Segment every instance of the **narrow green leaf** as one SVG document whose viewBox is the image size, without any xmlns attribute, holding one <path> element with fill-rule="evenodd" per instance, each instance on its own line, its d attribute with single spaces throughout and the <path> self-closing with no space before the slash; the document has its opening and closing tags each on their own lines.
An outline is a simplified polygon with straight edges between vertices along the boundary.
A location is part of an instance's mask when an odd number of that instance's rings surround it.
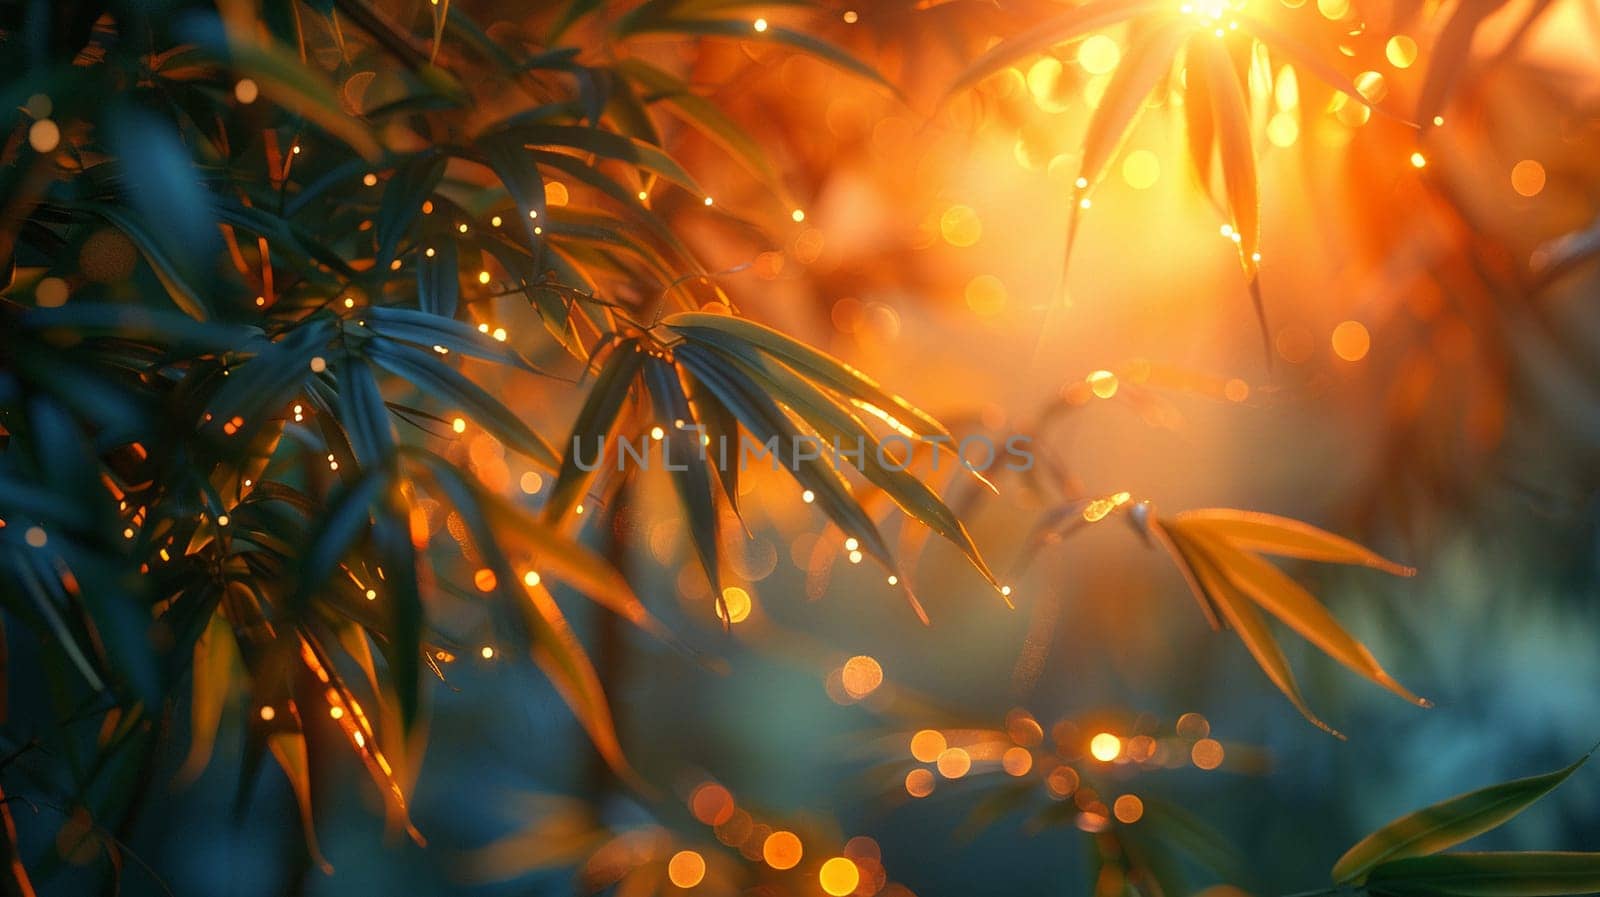
<svg viewBox="0 0 1600 897">
<path fill-rule="evenodd" d="M 615 346 L 606 360 L 577 416 L 567 442 L 561 448 L 562 459 L 544 511 L 548 520 L 562 520 L 580 500 L 596 469 L 608 455 L 608 441 L 620 412 L 643 362 L 643 355 L 637 340 L 625 340 Z M 589 451 L 596 453 L 589 458 L 581 455 Z"/>
<path fill-rule="evenodd" d="M 685 312 L 669 316 L 662 322 L 668 328 L 690 338 L 725 345 L 751 344 L 826 387 L 851 399 L 868 404 L 896 418 L 899 423 L 922 437 L 937 436 L 952 439 L 947 429 L 933 417 L 899 396 L 890 393 L 865 374 L 849 365 L 773 329 L 747 319 L 699 312 Z"/>
<path fill-rule="evenodd" d="M 458 253 L 455 240 L 447 238 L 436 241 L 431 256 L 425 253 L 418 257 L 416 264 L 418 302 L 420 311 L 447 319 L 454 319 L 458 308 L 460 291 Z"/>
<path fill-rule="evenodd" d="M 439 346 L 453 353 L 503 364 L 534 373 L 544 373 L 506 342 L 500 341 L 459 320 L 420 310 L 385 306 L 372 306 L 361 311 L 359 316 L 368 331 L 390 339 L 403 341 L 437 353 L 434 347 Z"/>
<path fill-rule="evenodd" d="M 1375 831 L 1350 848 L 1332 868 L 1332 879 L 1339 884 L 1358 884 L 1366 880 L 1375 867 L 1398 860 L 1437 853 L 1497 827 L 1517 815 L 1563 782 L 1589 758 L 1585 755 L 1573 764 L 1553 772 L 1494 785 L 1458 796 L 1401 817 Z"/>
<path fill-rule="evenodd" d="M 664 448 L 668 456 L 664 463 L 686 514 L 692 541 L 712 587 L 712 594 L 721 601 L 722 592 L 718 554 L 719 542 L 719 520 L 714 500 L 714 488 L 708 467 L 708 457 L 676 367 L 659 358 L 644 358 L 644 380 L 651 397 L 657 418 L 665 432 Z"/>
<path fill-rule="evenodd" d="M 365 360 L 349 353 L 336 370 L 341 410 L 340 421 L 347 435 L 356 458 L 363 470 L 386 466 L 393 455 L 394 440 L 387 408 L 372 370 Z"/>
<path fill-rule="evenodd" d="M 436 353 L 419 350 L 375 335 L 366 345 L 365 351 L 374 363 L 407 381 L 424 394 L 450 405 L 487 430 L 504 444 L 553 469 L 560 463 L 550 446 L 499 400 L 455 369 L 443 362 Z"/>
<path fill-rule="evenodd" d="M 436 189 L 444 173 L 447 158 L 442 155 L 428 151 L 413 157 L 400 165 L 386 183 L 374 224 L 377 254 L 374 270 L 386 271 L 394 259 L 400 240 L 411 231 L 413 224 L 420 215 L 423 204 Z"/>
<path fill-rule="evenodd" d="M 1474 852 L 1414 857 L 1387 862 L 1373 869 L 1366 881 L 1369 892 L 1402 897 L 1431 897 L 1436 894 L 1457 897 L 1549 897 L 1600 892 L 1600 853 L 1528 851 L 1524 852 Z"/>
</svg>

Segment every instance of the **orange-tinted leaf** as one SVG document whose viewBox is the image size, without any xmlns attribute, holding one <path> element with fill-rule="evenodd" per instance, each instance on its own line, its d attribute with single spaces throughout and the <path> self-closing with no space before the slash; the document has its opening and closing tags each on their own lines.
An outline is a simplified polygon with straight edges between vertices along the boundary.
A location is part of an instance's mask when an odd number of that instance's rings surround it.
<svg viewBox="0 0 1600 897">
<path fill-rule="evenodd" d="M 1316 561 L 1366 566 L 1399 576 L 1415 575 L 1415 569 L 1389 560 L 1353 541 L 1294 519 L 1260 512 L 1220 508 L 1187 511 L 1176 514 L 1175 519 L 1186 526 L 1217 536 L 1232 546 L 1243 550 Z"/>
<path fill-rule="evenodd" d="M 1229 546 L 1220 539 L 1202 532 L 1185 531 L 1186 535 L 1199 545 L 1221 574 L 1241 593 L 1265 608 L 1329 656 L 1405 699 L 1421 706 L 1429 706 L 1428 702 L 1413 694 L 1384 671 L 1367 648 L 1347 632 L 1319 601 L 1296 582 L 1260 558 Z"/>
</svg>

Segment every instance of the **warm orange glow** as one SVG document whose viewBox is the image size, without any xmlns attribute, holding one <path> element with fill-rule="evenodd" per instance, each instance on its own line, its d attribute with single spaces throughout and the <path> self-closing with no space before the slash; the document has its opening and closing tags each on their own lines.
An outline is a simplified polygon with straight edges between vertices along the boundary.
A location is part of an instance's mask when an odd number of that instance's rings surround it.
<svg viewBox="0 0 1600 897">
<path fill-rule="evenodd" d="M 929 729 L 923 729 L 914 734 L 910 742 L 910 750 L 912 757 L 921 762 L 928 763 L 934 762 L 947 747 L 946 737 L 940 731 Z"/>
<path fill-rule="evenodd" d="M 728 586 L 723 591 L 723 601 L 726 606 L 727 620 L 731 623 L 740 623 L 747 619 L 752 609 L 752 598 L 746 590 L 737 586 Z M 719 606 L 716 611 L 720 620 L 723 615 L 723 609 Z"/>
<path fill-rule="evenodd" d="M 1144 808 L 1142 800 L 1134 794 L 1125 794 L 1118 797 L 1113 804 L 1113 814 L 1118 821 L 1128 825 L 1138 821 L 1143 816 Z"/>
<path fill-rule="evenodd" d="M 953 205 L 944 212 L 940 220 L 940 230 L 945 241 L 954 246 L 965 247 L 975 244 L 981 238 L 983 230 L 982 220 L 974 209 L 965 205 Z"/>
<path fill-rule="evenodd" d="M 1532 197 L 1538 195 L 1544 189 L 1547 178 L 1545 168 L 1537 161 L 1530 159 L 1526 159 L 1516 163 L 1511 172 L 1511 183 L 1515 192 L 1524 197 Z"/>
<path fill-rule="evenodd" d="M 769 835 L 762 844 L 762 857 L 773 869 L 786 870 L 795 867 L 800 861 L 803 855 L 803 847 L 799 837 L 792 832 L 780 830 Z"/>
<path fill-rule="evenodd" d="M 522 492 L 529 495 L 537 494 L 543 486 L 543 477 L 538 473 L 533 471 L 529 471 L 522 474 L 519 480 L 519 486 Z"/>
<path fill-rule="evenodd" d="M 1410 157 L 1410 164 L 1415 168 L 1420 169 L 1425 167 L 1427 163 L 1426 157 L 1421 152 L 1413 152 Z"/>
<path fill-rule="evenodd" d="M 1332 334 L 1331 341 L 1333 350 L 1338 357 L 1349 362 L 1359 361 L 1368 354 L 1371 344 L 1370 334 L 1364 325 L 1354 320 L 1348 320 L 1337 325 Z"/>
<path fill-rule="evenodd" d="M 1115 760 L 1122 753 L 1122 740 L 1115 735 L 1104 731 L 1093 736 L 1090 743 L 1090 753 L 1097 761 L 1108 762 Z"/>
<path fill-rule="evenodd" d="M 1097 34 L 1089 37 L 1079 44 L 1076 61 L 1088 72 L 1097 75 L 1111 73 L 1117 66 L 1121 57 L 1121 51 L 1116 41 L 1104 35 Z"/>
<path fill-rule="evenodd" d="M 260 718 L 264 721 L 270 721 L 274 719 L 276 715 L 276 711 L 274 707 L 270 705 L 265 705 L 260 708 L 259 713 Z"/>
<path fill-rule="evenodd" d="M 905 789 L 912 798 L 922 798 L 931 794 L 935 786 L 936 780 L 932 771 L 922 768 L 916 768 L 907 773 L 905 780 Z"/>
<path fill-rule="evenodd" d="M 1391 37 L 1386 44 L 1385 55 L 1391 65 L 1401 69 L 1407 68 L 1414 63 L 1418 55 L 1418 46 L 1415 40 L 1408 36 L 1402 34 Z"/>
<path fill-rule="evenodd" d="M 667 866 L 668 878 L 677 887 L 686 889 L 695 887 L 703 881 L 706 871 L 706 864 L 702 855 L 695 850 L 680 850 L 669 859 Z"/>
<path fill-rule="evenodd" d="M 1080 777 L 1076 770 L 1068 766 L 1062 765 L 1057 767 L 1047 776 L 1046 784 L 1052 796 L 1058 799 L 1064 799 L 1072 795 L 1079 785 Z"/>
<path fill-rule="evenodd" d="M 1013 747 L 1006 750 L 1001 761 L 1003 770 L 1010 775 L 1019 777 L 1025 775 L 1032 769 L 1033 759 L 1031 752 L 1022 747 Z"/>
<path fill-rule="evenodd" d="M 1006 287 L 1000 279 L 991 274 L 979 274 L 967 283 L 964 293 L 968 307 L 975 313 L 982 317 L 992 317 L 1004 311 L 1008 299 Z"/>
<path fill-rule="evenodd" d="M 734 799 L 727 789 L 717 783 L 705 783 L 695 789 L 690 798 L 689 807 L 695 818 L 704 824 L 717 827 L 727 822 L 734 814 L 736 807 Z"/>
<path fill-rule="evenodd" d="M 451 427 L 453 431 L 458 434 L 464 433 L 467 425 L 465 419 L 461 417 L 457 417 L 452 420 Z"/>
<path fill-rule="evenodd" d="M 497 586 L 497 578 L 493 570 L 486 568 L 479 568 L 474 575 L 474 584 L 479 591 L 486 592 L 492 591 Z"/>
<path fill-rule="evenodd" d="M 967 751 L 958 747 L 949 747 L 938 756 L 936 763 L 939 773 L 950 780 L 958 779 L 966 775 L 971 770 L 971 758 Z"/>
<path fill-rule="evenodd" d="M 869 695 L 881 685 L 884 679 L 882 668 L 874 658 L 864 655 L 859 655 L 849 659 L 844 665 L 842 671 L 842 684 L 845 691 L 851 698 L 860 699 Z"/>
<path fill-rule="evenodd" d="M 844 897 L 853 893 L 859 885 L 861 878 L 860 871 L 855 862 L 846 857 L 835 857 L 825 861 L 819 871 L 819 882 L 823 890 L 833 897 Z"/>
<path fill-rule="evenodd" d="M 1191 758 L 1195 766 L 1201 769 L 1210 770 L 1218 768 L 1223 762 L 1225 753 L 1222 744 L 1210 738 L 1203 738 L 1195 743 L 1191 750 Z"/>
<path fill-rule="evenodd" d="M 1095 396 L 1104 399 L 1108 399 L 1116 395 L 1119 386 L 1118 379 L 1114 373 L 1106 370 L 1097 370 L 1087 375 L 1086 382 Z"/>
<path fill-rule="evenodd" d="M 1203 738 L 1208 736 L 1210 731 L 1210 725 L 1207 719 L 1200 713 L 1190 712 L 1180 716 L 1176 724 L 1176 730 L 1179 735 L 1194 738 Z"/>
</svg>

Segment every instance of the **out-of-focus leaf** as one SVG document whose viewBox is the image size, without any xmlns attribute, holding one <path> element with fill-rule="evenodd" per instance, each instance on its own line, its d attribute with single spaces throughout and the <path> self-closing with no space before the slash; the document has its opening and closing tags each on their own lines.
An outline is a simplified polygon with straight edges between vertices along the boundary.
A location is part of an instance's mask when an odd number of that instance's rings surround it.
<svg viewBox="0 0 1600 897">
<path fill-rule="evenodd" d="M 259 327 L 202 321 L 168 310 L 128 305 L 76 300 L 58 308 L 28 308 L 19 319 L 22 326 L 42 331 L 60 330 L 84 337 L 108 337 L 149 342 L 179 354 L 218 354 L 243 350 L 250 342 L 263 338 Z"/>
<path fill-rule="evenodd" d="M 265 96 L 294 113 L 303 116 L 346 143 L 360 155 L 370 161 L 376 160 L 382 151 L 378 141 L 363 122 L 348 115 L 339 102 L 336 88 L 316 69 L 302 64 L 291 54 L 278 46 L 225 35 L 217 21 L 199 15 L 192 15 L 179 20 L 177 31 L 220 62 L 226 62 L 237 73 L 253 78 Z"/>
<path fill-rule="evenodd" d="M 1501 783 L 1463 794 L 1398 818 L 1375 831 L 1350 848 L 1334 865 L 1331 878 L 1338 884 L 1361 883 L 1378 867 L 1400 860 L 1437 853 L 1500 826 L 1561 784 L 1587 761 L 1586 755 L 1569 766 L 1544 774 Z"/>
<path fill-rule="evenodd" d="M 210 761 L 223 711 L 231 690 L 232 672 L 238 661 L 238 650 L 232 629 L 222 614 L 213 614 L 193 648 L 190 749 L 177 777 L 180 782 L 191 782 L 198 778 Z"/>
<path fill-rule="evenodd" d="M 460 290 L 457 246 L 453 239 L 442 239 L 433 246 L 434 254 L 418 257 L 416 267 L 418 300 L 421 311 L 448 319 L 454 319 L 458 307 Z"/>
<path fill-rule="evenodd" d="M 1151 93 L 1170 71 L 1179 48 L 1193 28 L 1185 22 L 1172 22 L 1159 27 L 1131 46 L 1113 74 L 1100 103 L 1090 120 L 1084 140 L 1083 159 L 1070 208 L 1066 252 L 1070 257 L 1084 200 L 1103 177 L 1107 168 L 1131 132 Z"/>
<path fill-rule="evenodd" d="M 757 141 L 713 102 L 693 92 L 689 84 L 675 75 L 638 58 L 620 60 L 618 67 L 625 76 L 649 91 L 648 100 L 664 103 L 681 118 L 719 145 L 771 189 L 780 201 L 789 207 L 795 204 L 766 152 Z"/>
<path fill-rule="evenodd" d="M 552 150 L 569 149 L 631 164 L 674 182 L 698 196 L 705 193 L 690 175 L 674 159 L 658 148 L 613 132 L 591 127 L 553 124 L 528 124 L 513 127 L 503 131 L 498 140 L 522 145 L 529 149 Z"/>
<path fill-rule="evenodd" d="M 1141 15 L 1166 9 L 1171 5 L 1158 0 L 1097 0 L 1073 8 L 1016 36 L 998 43 L 969 65 L 948 89 L 947 94 L 953 94 L 971 87 L 991 75 L 1026 58 L 1046 52 L 1056 46 L 1084 37 L 1093 32 Z"/>
<path fill-rule="evenodd" d="M 232 368 L 206 408 L 213 418 L 208 425 L 213 431 L 228 434 L 227 438 L 248 440 L 266 424 L 268 417 L 281 414 L 289 400 L 313 374 L 313 358 L 324 357 L 334 332 L 334 324 L 331 318 L 317 318 L 299 325 L 280 340 L 266 344 L 250 359 Z"/>
<path fill-rule="evenodd" d="M 564 518 L 581 498 L 596 469 L 608 455 L 607 442 L 643 361 L 643 355 L 637 340 L 625 340 L 614 347 L 597 377 L 579 413 L 567 442 L 562 448 L 562 457 L 555 482 L 545 506 L 547 519 L 556 520 Z M 585 461 L 579 455 L 592 445 L 597 455 L 592 461 Z"/>
<path fill-rule="evenodd" d="M 1366 882 L 1369 891 L 1399 897 L 1433 897 L 1438 894 L 1453 897 L 1553 897 L 1557 895 L 1589 894 L 1600 891 L 1600 853 L 1530 851 L 1526 852 L 1474 852 L 1415 857 L 1384 863 L 1372 871 Z"/>
<path fill-rule="evenodd" d="M 375 336 L 366 344 L 365 352 L 374 363 L 411 384 L 437 401 L 452 405 L 508 446 L 554 470 L 561 461 L 548 444 L 501 402 L 481 387 L 439 359 L 436 353 L 425 352 L 382 337 Z"/>
<path fill-rule="evenodd" d="M 426 621 L 417 578 L 416 555 L 408 522 L 402 509 L 394 506 L 395 497 L 388 497 L 391 505 L 375 515 L 372 530 L 373 547 L 379 561 L 389 621 L 388 638 L 384 650 L 398 698 L 403 729 L 410 731 L 417 721 L 420 706 L 423 638 Z"/>
<path fill-rule="evenodd" d="M 375 376 L 366 361 L 353 354 L 348 354 L 337 370 L 342 413 L 341 420 L 357 459 L 363 470 L 384 468 L 392 457 L 394 440 L 388 413 Z"/>
<path fill-rule="evenodd" d="M 1197 34 L 1188 43 L 1191 64 L 1206 68 L 1206 78 L 1231 225 L 1240 238 L 1236 244 L 1247 279 L 1254 280 L 1260 235 L 1258 188 L 1247 101 L 1225 44 L 1207 34 Z"/>
<path fill-rule="evenodd" d="M 1435 117 L 1440 115 L 1461 75 L 1470 63 L 1473 40 L 1480 25 L 1504 5 L 1504 0 L 1460 0 L 1445 23 L 1433 45 L 1426 74 L 1417 100 L 1417 119 L 1423 128 L 1432 128 Z"/>
<path fill-rule="evenodd" d="M 667 637 L 666 631 L 645 608 L 618 571 L 523 508 L 467 480 L 447 461 L 430 453 L 413 452 L 427 467 L 433 479 L 463 511 L 464 516 L 481 515 L 507 550 L 525 553 L 540 568 L 541 576 L 548 575 L 567 584 L 634 625 L 659 637 Z"/>
<path fill-rule="evenodd" d="M 549 222 L 544 182 L 534 163 L 518 138 L 504 134 L 494 134 L 479 140 L 479 147 L 489 165 L 501 180 L 515 204 L 532 252 L 535 276 L 542 267 L 545 228 Z"/>
<path fill-rule="evenodd" d="M 191 282 L 205 283 L 208 265 L 222 246 L 208 191 L 201 184 L 189 151 L 166 121 L 138 107 L 121 103 L 110 106 L 107 117 L 113 148 L 117 154 L 122 186 L 142 221 L 159 224 L 149 234 L 164 244 L 166 258 L 173 259 Z"/>
<path fill-rule="evenodd" d="M 327 874 L 332 874 L 333 868 L 321 853 L 316 834 L 309 761 L 305 738 L 299 731 L 277 731 L 268 736 L 267 744 L 276 761 L 290 782 L 300 812 L 307 848 L 312 860 Z"/>
<path fill-rule="evenodd" d="M 664 463 L 685 512 L 692 541 L 712 587 L 712 593 L 720 604 L 722 593 L 718 555 L 719 537 L 718 518 L 706 454 L 700 440 L 700 434 L 677 370 L 659 357 L 644 358 L 644 379 L 659 421 L 664 425 L 664 448 L 669 457 Z"/>
<path fill-rule="evenodd" d="M 838 46 L 813 35 L 775 24 L 760 33 L 754 32 L 748 20 L 710 19 L 693 19 L 672 17 L 648 20 L 625 28 L 627 34 L 679 34 L 720 37 L 761 42 L 768 41 L 784 44 L 879 86 L 897 97 L 901 96 L 898 88 L 870 65 Z"/>
<path fill-rule="evenodd" d="M 136 246 L 149 264 L 175 304 L 188 315 L 198 321 L 205 321 L 210 315 L 206 302 L 186 279 L 181 265 L 168 254 L 161 241 L 137 219 L 127 211 L 108 205 L 90 205 L 89 210 L 102 217 L 123 232 Z"/>
<path fill-rule="evenodd" d="M 325 512 L 313 521 L 313 527 L 307 542 L 307 549 L 301 559 L 296 591 L 291 597 L 290 608 L 301 615 L 310 605 L 310 597 L 318 590 L 323 589 L 357 541 L 370 525 L 374 501 L 385 485 L 385 477 L 376 471 L 366 471 L 354 481 L 346 481 L 328 499 Z"/>
<path fill-rule="evenodd" d="M 402 236 L 411 232 L 413 223 L 421 213 L 422 205 L 435 190 L 444 173 L 446 160 L 443 155 L 430 152 L 415 156 L 399 166 L 386 185 L 374 223 L 377 251 L 375 270 L 386 271 L 393 260 Z"/>
</svg>

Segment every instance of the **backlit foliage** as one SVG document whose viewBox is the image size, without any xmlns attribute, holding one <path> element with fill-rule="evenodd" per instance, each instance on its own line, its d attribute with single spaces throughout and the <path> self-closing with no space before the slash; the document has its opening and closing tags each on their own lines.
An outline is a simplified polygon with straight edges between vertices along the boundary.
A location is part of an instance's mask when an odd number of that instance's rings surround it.
<svg viewBox="0 0 1600 897">
<path fill-rule="evenodd" d="M 1450 506 L 1504 446 L 1527 332 L 1550 343 L 1561 376 L 1593 379 L 1591 354 L 1548 302 L 1600 252 L 1594 208 L 1513 254 L 1451 178 L 1483 150 L 1476 71 L 1510 58 L 1552 3 L 1203 0 L 823 5 L 694 0 L 512 4 L 395 0 L 244 2 L 24 4 L 0 20 L 0 598 L 6 639 L 28 638 L 4 674 L 50 722 L 0 741 L 5 892 L 28 894 L 57 867 L 105 862 L 115 883 L 134 857 L 120 838 L 150 806 L 164 756 L 192 784 L 225 752 L 241 769 L 238 812 L 270 759 L 293 793 L 306 854 L 320 871 L 330 769 L 359 769 L 392 835 L 429 843 L 414 806 L 433 706 L 455 670 L 531 661 L 565 702 L 598 757 L 594 794 L 510 801 L 516 831 L 461 855 L 473 884 L 573 868 L 582 893 L 910 895 L 876 840 L 825 815 L 765 809 L 700 771 L 663 776 L 616 720 L 605 666 L 625 644 L 615 622 L 716 673 L 735 648 L 801 665 L 832 703 L 871 715 L 875 791 L 918 810 L 948 793 L 976 793 L 969 834 L 1022 810 L 1031 826 L 1080 832 L 1096 897 L 1177 897 L 1245 873 L 1203 815 L 1162 795 L 1174 776 L 1265 773 L 1265 750 L 1218 737 L 1198 710 L 1167 721 L 1117 710 L 974 723 L 912 689 L 874 648 L 820 643 L 772 612 L 827 593 L 841 561 L 876 564 L 874 601 L 898 591 L 924 625 L 971 605 L 1006 614 L 1066 541 L 1118 518 L 1178 575 L 1214 629 L 1229 628 L 1273 686 L 1320 729 L 1265 611 L 1329 659 L 1423 708 L 1316 593 L 1262 555 L 1411 577 L 1416 571 L 1340 535 L 1285 516 L 1221 507 L 1162 512 L 1134 484 L 1096 483 L 1062 441 L 1105 405 L 1162 434 L 1185 430 L 1184 401 L 1228 409 L 1319 393 L 1272 371 L 1322 354 L 1373 370 L 1388 459 L 1364 511 L 1428 494 L 1403 517 Z M 1049 358 L 1048 332 L 1090 287 L 1075 267 L 1091 230 L 1152 253 L 1101 198 L 1149 188 L 1177 173 L 1209 217 L 1195 242 L 1236 256 L 1268 356 L 1219 374 L 1135 356 L 1071 373 Z M 1443 852 L 1506 821 L 1571 776 L 1583 763 L 1488 788 L 1403 817 L 1360 841 L 1334 867 L 1331 894 L 1532 896 L 1600 889 L 1595 854 Z M 1020 420 L 987 396 L 901 395 L 801 332 L 811 317 L 842 333 L 899 332 L 895 308 L 855 298 L 889 290 L 954 298 L 967 328 L 1024 308 L 1052 398 Z M 950 124 L 1014 136 L 1016 160 L 1057 187 L 1027 211 L 1063 224 L 1046 291 L 1027 297 L 993 273 L 930 273 L 910 260 L 929 245 L 974 248 L 997 222 L 929 178 L 954 168 Z M 1307 218 L 1341 227 L 1385 314 L 1408 308 L 1416 336 L 1341 312 L 1323 338 L 1278 317 L 1274 264 L 1294 265 L 1293 241 L 1272 228 L 1269 159 L 1306 153 Z M 863 204 L 815 189 L 829 170 L 871 157 L 927 212 L 912 235 L 855 216 Z M 896 112 L 837 101 L 799 122 L 762 108 L 761 68 L 794 85 L 825 71 Z M 883 383 L 974 377 L 995 366 L 955 338 L 940 357 L 887 357 Z M 1404 194 L 1412 215 L 1370 198 L 1327 203 L 1317 153 L 1334 146 L 1348 165 Z M 1505 186 L 1526 200 L 1578 182 L 1577 162 L 1554 155 L 1509 166 Z M 986 473 L 960 461 L 966 437 L 1032 439 L 1034 464 Z M 1038 595 L 1013 681 L 1036 684 L 1057 629 Z M 690 463 L 639 475 L 614 463 L 619 445 Z M 759 587 L 783 554 L 805 575 L 804 597 Z M 819 528 L 773 547 L 779 501 Z M 881 263 L 821 260 L 828 242 L 871 244 Z M 1184 303 L 1222 310 L 1229 287 L 1183 284 Z M 739 469 L 746 441 L 770 450 L 777 475 Z M 1134 145 L 1142 127 L 1181 133 L 1173 154 Z M 805 456 L 799 439 L 869 446 L 860 454 Z M 45 860 L 18 852 L 30 825 L 54 832 Z M 919 141 L 943 147 L 926 166 L 898 158 Z M 845 209 L 831 237 L 809 204 Z M 646 499 L 657 480 L 672 490 L 666 509 Z M 772 301 L 740 302 L 753 279 Z M 827 87 L 794 95 L 823 106 Z"/>
</svg>

